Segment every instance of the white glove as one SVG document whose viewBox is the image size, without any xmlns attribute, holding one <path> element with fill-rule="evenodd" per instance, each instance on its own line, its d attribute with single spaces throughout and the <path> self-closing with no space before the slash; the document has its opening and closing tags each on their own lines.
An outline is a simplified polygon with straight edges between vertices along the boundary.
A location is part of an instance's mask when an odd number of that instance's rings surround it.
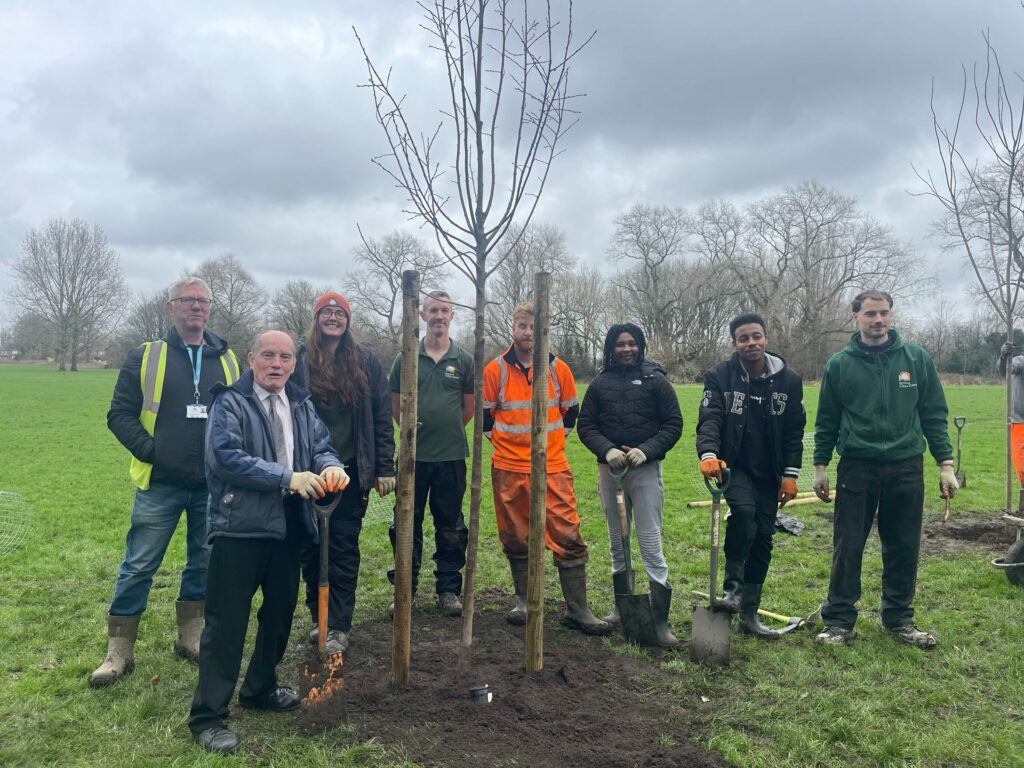
<svg viewBox="0 0 1024 768">
<path fill-rule="evenodd" d="M 299 495 L 304 499 L 321 499 L 325 494 L 325 482 L 320 476 L 312 472 L 293 472 L 289 486 L 289 490 Z"/>
<path fill-rule="evenodd" d="M 606 453 L 605 458 L 610 469 L 615 472 L 619 472 L 626 468 L 628 462 L 627 455 L 621 450 L 617 448 L 612 448 Z"/>
<path fill-rule="evenodd" d="M 815 475 L 812 488 L 819 499 L 825 502 L 830 502 L 830 487 L 828 474 L 826 465 L 814 464 Z"/>
<path fill-rule="evenodd" d="M 956 492 L 959 488 L 959 484 L 955 476 L 952 462 L 947 464 L 942 464 L 940 468 L 939 480 L 940 494 L 943 498 L 953 498 Z"/>
<path fill-rule="evenodd" d="M 379 477 L 375 479 L 374 484 L 377 491 L 380 497 L 383 497 L 391 493 L 395 490 L 397 483 L 396 477 Z"/>
<path fill-rule="evenodd" d="M 647 458 L 643 451 L 638 448 L 631 448 L 626 454 L 626 458 L 632 468 L 638 467 L 647 461 Z"/>
</svg>

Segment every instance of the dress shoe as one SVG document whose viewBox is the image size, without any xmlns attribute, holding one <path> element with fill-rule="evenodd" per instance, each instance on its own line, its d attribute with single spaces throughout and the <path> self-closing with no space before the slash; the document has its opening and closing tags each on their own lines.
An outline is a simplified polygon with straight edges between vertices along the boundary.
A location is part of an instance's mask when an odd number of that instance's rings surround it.
<svg viewBox="0 0 1024 768">
<path fill-rule="evenodd" d="M 240 739 L 237 733 L 227 726 L 215 726 L 202 731 L 194 736 L 195 742 L 210 752 L 226 754 L 235 750 L 240 745 Z"/>
<path fill-rule="evenodd" d="M 300 706 L 300 698 L 294 689 L 282 686 L 254 698 L 239 698 L 239 703 L 242 707 L 260 709 L 276 712 L 292 711 Z"/>
</svg>

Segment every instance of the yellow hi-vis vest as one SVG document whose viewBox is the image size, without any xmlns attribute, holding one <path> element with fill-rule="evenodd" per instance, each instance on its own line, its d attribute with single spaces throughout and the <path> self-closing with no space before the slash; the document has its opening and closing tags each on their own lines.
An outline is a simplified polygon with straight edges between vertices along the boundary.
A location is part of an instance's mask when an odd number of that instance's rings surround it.
<svg viewBox="0 0 1024 768">
<path fill-rule="evenodd" d="M 163 340 L 145 342 L 140 374 L 140 383 L 143 395 L 143 403 L 139 419 L 142 426 L 150 436 L 154 435 L 165 376 L 168 344 Z M 142 490 L 149 490 L 153 464 L 143 462 L 132 456 L 130 466 L 130 476 L 135 485 Z M 225 383 L 230 385 L 239 378 L 239 367 L 237 358 L 229 348 L 220 358 L 225 377 Z M 156 365 L 151 364 L 155 354 Z"/>
</svg>

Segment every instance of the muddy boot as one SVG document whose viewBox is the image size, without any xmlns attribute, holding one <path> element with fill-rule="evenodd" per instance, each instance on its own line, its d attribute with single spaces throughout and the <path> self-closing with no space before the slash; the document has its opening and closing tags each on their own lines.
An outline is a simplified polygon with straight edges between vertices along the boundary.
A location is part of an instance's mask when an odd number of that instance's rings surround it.
<svg viewBox="0 0 1024 768">
<path fill-rule="evenodd" d="M 566 614 L 561 621 L 563 625 L 580 631 L 588 635 L 605 635 L 610 633 L 613 627 L 592 614 L 587 601 L 586 568 L 585 565 L 568 568 L 558 568 L 561 586 L 567 609 Z"/>
<path fill-rule="evenodd" d="M 89 684 L 93 687 L 102 687 L 112 684 L 134 671 L 134 650 L 141 614 L 132 616 L 116 616 L 108 615 L 108 647 L 106 656 L 103 662 L 89 677 Z"/>
<path fill-rule="evenodd" d="M 744 561 L 732 560 L 727 560 L 725 567 L 724 596 L 717 601 L 716 605 L 722 609 L 731 613 L 736 613 L 740 611 L 743 592 Z"/>
<path fill-rule="evenodd" d="M 200 638 L 204 627 L 204 601 L 183 601 L 179 600 L 175 603 L 177 623 L 177 636 L 174 646 L 174 653 L 194 663 L 198 663 Z"/>
<path fill-rule="evenodd" d="M 511 624 L 519 626 L 527 624 L 527 606 L 526 601 L 528 573 L 528 560 L 524 558 L 509 558 L 509 563 L 512 576 L 515 594 L 515 607 L 506 614 L 506 621 Z"/>
<path fill-rule="evenodd" d="M 626 595 L 631 593 L 631 589 L 627 579 L 625 570 L 617 573 L 612 573 L 613 585 L 613 600 L 615 595 Z M 606 623 L 613 627 L 618 627 L 621 622 L 617 601 L 613 603 L 613 611 L 602 619 Z"/>
<path fill-rule="evenodd" d="M 668 620 L 672 594 L 672 588 L 650 580 L 650 598 L 651 608 L 658 645 L 665 648 L 674 648 L 678 646 L 679 642 L 670 629 Z"/>
<path fill-rule="evenodd" d="M 742 601 L 740 612 L 739 625 L 742 632 L 754 635 L 762 639 L 775 640 L 781 637 L 781 633 L 765 626 L 760 622 L 757 613 L 761 600 L 762 584 L 745 584 L 743 588 Z"/>
</svg>

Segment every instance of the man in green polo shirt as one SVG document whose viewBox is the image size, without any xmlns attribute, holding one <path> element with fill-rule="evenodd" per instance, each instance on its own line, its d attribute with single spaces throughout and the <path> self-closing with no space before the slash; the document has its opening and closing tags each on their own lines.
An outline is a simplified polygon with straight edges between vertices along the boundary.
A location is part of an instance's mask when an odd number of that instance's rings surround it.
<svg viewBox="0 0 1024 768">
<path fill-rule="evenodd" d="M 423 519 L 428 500 L 435 530 L 435 572 L 437 600 L 441 612 L 448 616 L 460 616 L 462 611 L 460 596 L 468 533 L 462 513 L 462 506 L 466 485 L 466 459 L 469 452 L 464 428 L 474 413 L 474 369 L 472 356 L 451 341 L 448 330 L 454 314 L 449 294 L 443 291 L 433 291 L 428 296 L 419 315 L 428 327 L 419 347 L 418 378 L 418 419 L 416 451 L 412 577 L 412 594 L 416 593 L 423 546 Z M 394 419 L 398 421 L 401 361 L 400 352 L 394 361 L 390 374 Z M 389 533 L 393 550 L 395 546 L 396 530 L 393 521 Z M 394 569 L 388 572 L 389 580 L 394 584 Z M 393 603 L 388 610 L 393 613 Z"/>
</svg>

